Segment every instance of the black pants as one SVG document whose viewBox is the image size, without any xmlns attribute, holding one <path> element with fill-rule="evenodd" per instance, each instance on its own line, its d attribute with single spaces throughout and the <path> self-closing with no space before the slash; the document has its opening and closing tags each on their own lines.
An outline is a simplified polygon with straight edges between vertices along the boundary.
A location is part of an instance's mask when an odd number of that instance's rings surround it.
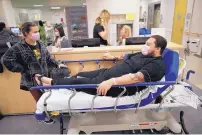
<svg viewBox="0 0 202 135">
<path fill-rule="evenodd" d="M 97 70 L 88 72 L 81 72 L 74 76 L 70 78 L 68 78 L 57 80 L 53 80 L 52 84 L 55 85 L 63 85 L 80 84 L 99 84 L 104 81 L 106 80 L 106 78 L 103 73 L 104 73 L 106 69 L 99 69 L 101 70 Z M 107 96 L 117 97 L 124 89 L 122 88 L 112 88 L 107 92 Z M 76 89 L 77 91 L 81 91 L 85 92 L 89 94 L 95 95 L 97 94 L 97 90 L 93 88 L 90 88 L 86 89 Z M 137 89 L 136 87 L 129 87 L 131 88 L 127 88 L 127 90 L 124 95 L 124 96 L 129 95 L 134 95 L 136 93 Z"/>
<path fill-rule="evenodd" d="M 0 53 L 0 73 L 3 73 L 3 66 L 1 62 L 1 59 L 3 55 L 3 53 Z"/>
</svg>

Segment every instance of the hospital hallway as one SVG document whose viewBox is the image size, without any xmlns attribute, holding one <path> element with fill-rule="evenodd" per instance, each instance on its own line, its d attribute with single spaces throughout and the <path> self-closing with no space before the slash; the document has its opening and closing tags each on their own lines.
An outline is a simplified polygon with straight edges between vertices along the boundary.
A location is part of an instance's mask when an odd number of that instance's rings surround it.
<svg viewBox="0 0 202 135">
<path fill-rule="evenodd" d="M 60 133 L 59 129 L 59 118 L 55 118 L 56 122 L 55 124 L 51 125 L 42 124 L 38 123 L 33 115 L 22 115 L 20 116 L 8 116 L 0 120 L 0 134 L 58 134 Z M 183 108 L 177 108 L 173 110 L 172 111 L 173 116 L 179 121 L 180 111 L 183 110 L 185 114 L 184 115 L 184 119 L 186 127 L 190 134 L 198 134 L 202 133 L 202 127 L 201 129 L 202 123 L 202 107 L 199 106 L 197 110 L 194 109 L 189 107 Z M 202 90 L 199 89 L 194 87 L 194 92 L 198 95 L 202 95 Z M 69 118 L 70 117 L 65 117 L 64 122 L 64 127 L 66 128 L 68 124 Z M 112 132 L 106 132 L 109 134 Z M 117 134 L 120 134 L 118 131 Z M 66 133 L 66 131 L 63 132 Z"/>
</svg>

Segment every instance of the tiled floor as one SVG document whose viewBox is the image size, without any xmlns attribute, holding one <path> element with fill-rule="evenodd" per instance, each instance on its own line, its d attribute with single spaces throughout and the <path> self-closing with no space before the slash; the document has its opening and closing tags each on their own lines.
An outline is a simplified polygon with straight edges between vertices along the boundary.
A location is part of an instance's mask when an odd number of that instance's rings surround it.
<svg viewBox="0 0 202 135">
<path fill-rule="evenodd" d="M 193 55 L 188 56 L 186 57 L 187 65 L 186 67 L 184 76 L 186 76 L 187 71 L 189 70 L 193 70 L 197 73 L 191 75 L 190 78 L 190 80 L 189 81 L 193 84 L 200 88 L 201 90 L 202 88 L 202 58 L 197 57 Z"/>
</svg>

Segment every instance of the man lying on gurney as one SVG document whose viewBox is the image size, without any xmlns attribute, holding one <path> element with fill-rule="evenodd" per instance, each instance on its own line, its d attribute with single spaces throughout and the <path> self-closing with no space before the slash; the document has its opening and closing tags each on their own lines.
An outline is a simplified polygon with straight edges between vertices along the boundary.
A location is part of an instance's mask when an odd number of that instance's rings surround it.
<svg viewBox="0 0 202 135">
<path fill-rule="evenodd" d="M 145 46 L 143 47 L 141 52 L 130 54 L 124 60 L 123 56 L 119 57 L 112 56 L 108 53 L 104 54 L 104 59 L 123 59 L 123 62 L 112 67 L 108 69 L 101 69 L 93 71 L 87 72 L 81 72 L 74 76 L 73 77 L 56 80 L 42 76 L 38 74 L 35 75 L 35 79 L 38 84 L 42 84 L 46 86 L 49 85 L 57 85 L 90 84 L 99 84 L 98 89 L 75 89 L 78 91 L 82 91 L 90 94 L 97 95 L 95 94 L 110 96 L 115 97 L 119 95 L 123 90 L 122 88 L 115 88 L 111 86 L 116 85 L 120 85 L 133 84 L 139 82 L 153 82 L 160 81 L 163 77 L 165 75 L 166 69 L 162 56 L 161 56 L 163 52 L 167 45 L 166 39 L 158 35 L 155 35 L 148 39 Z M 129 95 L 127 96 L 133 95 L 138 91 L 145 89 L 145 87 L 136 87 L 136 91 L 134 88 L 128 87 L 126 92 L 124 96 Z M 132 88 L 134 90 L 128 90 Z"/>
</svg>

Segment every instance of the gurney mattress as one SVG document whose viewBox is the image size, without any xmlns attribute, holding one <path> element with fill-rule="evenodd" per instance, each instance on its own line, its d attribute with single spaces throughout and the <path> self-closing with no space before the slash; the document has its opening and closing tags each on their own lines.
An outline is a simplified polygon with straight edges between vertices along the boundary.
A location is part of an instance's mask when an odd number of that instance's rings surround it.
<svg viewBox="0 0 202 135">
<path fill-rule="evenodd" d="M 58 90 L 52 90 L 52 92 L 51 96 L 47 99 L 46 104 L 47 102 L 47 111 L 57 111 L 68 110 L 69 108 L 73 111 L 74 110 L 91 110 L 93 98 L 94 98 L 94 95 L 92 95 L 82 92 L 76 92 L 76 95 L 72 98 L 70 104 L 70 108 L 69 105 L 69 98 L 70 100 L 72 93 L 73 95 L 73 91 L 65 89 L 60 89 Z M 151 94 L 157 92 L 158 87 L 154 87 L 149 91 L 146 89 L 140 92 L 135 95 L 131 96 L 127 96 L 121 97 L 118 99 L 117 109 L 121 109 L 134 108 L 136 107 L 139 100 L 140 95 L 145 92 L 148 91 L 143 97 L 141 102 L 143 102 L 143 100 L 148 100 L 148 103 L 145 102 L 145 104 L 149 104 L 150 102 L 154 100 Z M 117 98 L 108 97 L 104 96 L 97 96 L 94 101 L 94 109 L 97 110 L 102 110 L 113 109 L 116 102 Z M 41 113 L 45 111 L 44 108 L 44 101 L 48 96 L 49 92 L 45 92 L 40 99 L 37 104 L 37 111 L 35 112 Z M 183 85 L 182 88 L 183 90 Z"/>
</svg>

